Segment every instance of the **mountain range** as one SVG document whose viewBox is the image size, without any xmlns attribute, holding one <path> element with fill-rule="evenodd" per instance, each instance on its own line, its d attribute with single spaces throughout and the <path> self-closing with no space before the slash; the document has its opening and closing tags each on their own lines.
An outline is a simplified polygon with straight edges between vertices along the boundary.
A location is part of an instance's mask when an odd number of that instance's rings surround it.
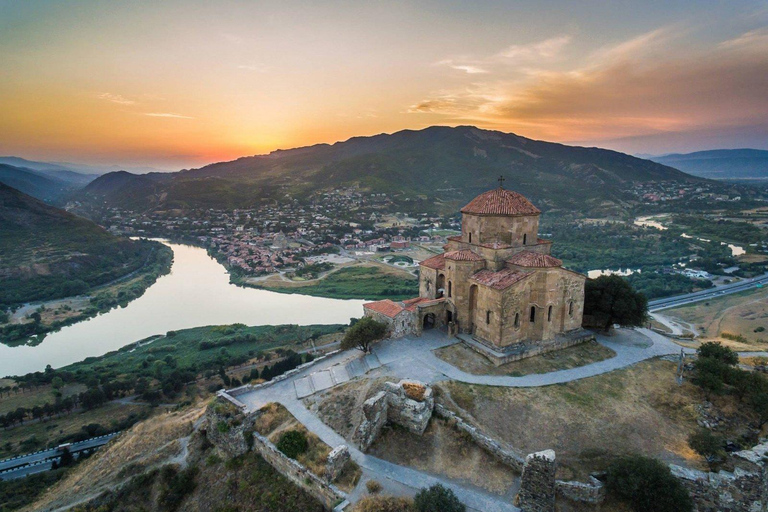
<svg viewBox="0 0 768 512">
<path fill-rule="evenodd" d="M 94 179 L 97 175 L 88 175 L 53 166 L 36 166 L 38 168 L 20 167 L 0 162 L 0 182 L 41 200 L 52 203 L 59 202 L 75 191 L 84 187 Z M 3 158 L 2 160 L 17 160 L 15 159 Z"/>
<path fill-rule="evenodd" d="M 142 267 L 156 245 L 147 241 L 137 241 L 115 236 L 91 221 L 45 203 L 0 182 L 0 273 L 3 285 L 0 289 L 0 308 L 33 300 L 73 295 L 91 286 L 102 284 Z M 79 291 L 72 290 L 75 285 L 82 287 Z"/>
<path fill-rule="evenodd" d="M 682 154 L 673 154 L 649 157 L 650 160 L 679 169 L 687 173 L 704 178 L 723 180 L 768 180 L 768 151 L 753 149 L 721 149 Z"/>
<path fill-rule="evenodd" d="M 301 198 L 322 190 L 355 186 L 370 192 L 390 194 L 396 202 L 448 210 L 494 186 L 499 175 L 505 176 L 505 186 L 520 192 L 544 208 L 587 209 L 606 202 L 619 203 L 632 198 L 628 191 L 634 183 L 651 181 L 692 182 L 701 180 L 671 167 L 610 150 L 571 146 L 529 139 L 518 135 L 463 126 L 453 128 L 436 126 L 417 131 L 409 130 L 367 137 L 355 137 L 346 141 L 274 152 L 172 173 L 133 174 L 129 173 L 108 173 L 95 180 L 76 195 L 80 201 L 137 209 L 200 207 L 225 208 L 249 207 L 264 199 L 280 199 L 286 196 Z"/>
</svg>

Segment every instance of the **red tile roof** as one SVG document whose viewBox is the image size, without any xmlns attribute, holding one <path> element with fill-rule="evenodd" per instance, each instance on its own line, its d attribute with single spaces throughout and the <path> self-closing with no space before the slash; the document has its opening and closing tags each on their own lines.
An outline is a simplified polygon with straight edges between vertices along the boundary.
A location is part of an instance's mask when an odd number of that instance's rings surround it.
<svg viewBox="0 0 768 512">
<path fill-rule="evenodd" d="M 526 251 L 522 251 L 512 256 L 507 262 L 513 265 L 528 267 L 558 267 L 562 265 L 562 261 L 549 255 Z"/>
<path fill-rule="evenodd" d="M 440 254 L 435 256 L 434 256 L 420 262 L 419 265 L 425 266 L 433 269 L 440 270 L 444 269 L 445 265 L 445 254 Z"/>
<path fill-rule="evenodd" d="M 453 235 L 455 236 L 450 236 L 446 238 L 447 240 L 452 241 L 461 241 L 462 237 L 461 235 Z"/>
<path fill-rule="evenodd" d="M 405 309 L 403 307 L 388 299 L 385 300 L 383 300 L 364 304 L 363 307 L 382 314 L 391 318 L 393 318 Z"/>
<path fill-rule="evenodd" d="M 517 271 L 507 268 L 495 272 L 491 270 L 483 270 L 473 275 L 469 280 L 498 290 L 503 290 L 527 277 L 531 273 Z"/>
<path fill-rule="evenodd" d="M 452 251 L 444 254 L 444 258 L 456 261 L 483 261 L 484 258 L 467 249 L 462 250 Z"/>
<path fill-rule="evenodd" d="M 501 188 L 498 188 L 479 195 L 463 208 L 460 213 L 482 215 L 536 215 L 542 213 L 531 202 L 519 193 Z"/>
</svg>

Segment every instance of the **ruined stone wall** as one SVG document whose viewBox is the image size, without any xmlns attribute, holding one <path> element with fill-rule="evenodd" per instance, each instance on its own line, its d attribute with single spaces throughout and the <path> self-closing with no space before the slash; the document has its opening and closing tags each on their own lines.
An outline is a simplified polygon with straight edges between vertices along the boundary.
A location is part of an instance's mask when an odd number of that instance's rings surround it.
<svg viewBox="0 0 768 512">
<path fill-rule="evenodd" d="M 556 466 L 555 453 L 552 449 L 529 454 L 526 458 L 521 478 L 521 485 L 516 499 L 518 507 L 524 512 L 555 512 L 556 488 Z"/>
<path fill-rule="evenodd" d="M 382 428 L 388 421 L 402 426 L 412 432 L 421 435 L 426 428 L 434 408 L 434 399 L 432 387 L 417 381 L 401 380 L 398 384 L 388 382 L 384 384 L 384 390 L 365 401 L 363 405 L 363 420 L 353 435 L 353 441 L 359 446 L 362 451 L 366 451 L 379 436 Z"/>
<path fill-rule="evenodd" d="M 340 445 L 333 449 L 328 455 L 325 468 L 325 478 L 329 483 L 337 480 L 340 475 L 351 458 L 349 450 L 346 445 Z"/>
<path fill-rule="evenodd" d="M 313 473 L 307 468 L 295 460 L 288 457 L 278 450 L 266 437 L 254 432 L 253 437 L 253 449 L 282 475 L 320 501 L 329 511 L 347 499 L 346 494 L 342 491 Z"/>
<path fill-rule="evenodd" d="M 732 457 L 735 467 L 733 472 L 723 471 L 707 473 L 670 464 L 671 472 L 681 481 L 688 491 L 698 512 L 764 512 L 768 510 L 768 472 L 766 472 L 766 457 L 768 457 L 768 443 L 763 443 L 753 448 L 735 453 Z"/>
<path fill-rule="evenodd" d="M 205 427 L 206 435 L 211 442 L 231 457 L 242 455 L 250 450 L 246 439 L 246 433 L 252 429 L 255 419 L 255 415 L 247 415 L 227 401 L 222 397 L 218 397 L 206 408 L 205 419 Z"/>
<path fill-rule="evenodd" d="M 387 395 L 385 391 L 381 391 L 364 402 L 363 407 L 363 419 L 353 436 L 353 441 L 359 446 L 362 451 L 366 451 L 378 437 L 383 427 L 387 420 L 388 412 L 388 408 Z"/>
<path fill-rule="evenodd" d="M 385 383 L 385 389 L 388 404 L 387 413 L 387 420 L 402 426 L 412 432 L 420 435 L 425 431 L 432 414 L 434 406 L 433 389 L 420 382 L 403 380 L 396 384 L 389 382 Z"/>
<path fill-rule="evenodd" d="M 572 501 L 585 503 L 598 504 L 604 501 L 606 493 L 605 486 L 601 481 L 590 475 L 588 483 L 573 481 L 566 481 L 556 480 L 556 489 L 557 495 Z"/>
<path fill-rule="evenodd" d="M 449 424 L 461 432 L 468 434 L 473 441 L 479 446 L 499 461 L 519 473 L 523 470 L 524 462 L 523 458 L 516 454 L 510 447 L 506 447 L 476 427 L 468 423 L 441 404 L 435 404 L 434 412 L 440 417 L 448 421 Z"/>
</svg>

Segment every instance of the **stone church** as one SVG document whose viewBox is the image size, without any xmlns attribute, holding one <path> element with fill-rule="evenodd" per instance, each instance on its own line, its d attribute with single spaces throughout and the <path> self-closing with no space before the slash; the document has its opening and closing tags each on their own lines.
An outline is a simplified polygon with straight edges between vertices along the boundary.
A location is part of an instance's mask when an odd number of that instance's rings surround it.
<svg viewBox="0 0 768 512">
<path fill-rule="evenodd" d="M 581 328 L 583 312 L 585 276 L 562 267 L 562 262 L 550 255 L 551 241 L 538 238 L 540 210 L 520 194 L 500 187 L 477 196 L 462 209 L 462 234 L 449 238 L 443 253 L 420 262 L 420 284 L 419 297 L 400 302 L 385 300 L 364 304 L 365 315 L 389 324 L 392 336 L 411 334 L 420 335 L 424 329 L 447 326 L 449 333 L 456 335 L 472 348 L 484 354 L 496 365 L 591 340 L 593 335 Z"/>
</svg>

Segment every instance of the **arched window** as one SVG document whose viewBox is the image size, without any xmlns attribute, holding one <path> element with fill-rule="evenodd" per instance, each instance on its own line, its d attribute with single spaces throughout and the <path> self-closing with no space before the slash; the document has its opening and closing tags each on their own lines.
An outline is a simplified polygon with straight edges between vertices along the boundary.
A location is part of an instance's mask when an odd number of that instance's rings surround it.
<svg viewBox="0 0 768 512">
<path fill-rule="evenodd" d="M 516 313 L 515 315 L 514 322 L 514 326 L 515 328 L 519 328 L 520 324 L 519 313 Z"/>
<path fill-rule="evenodd" d="M 489 324 L 490 322 L 491 315 L 491 311 L 490 310 L 486 312 L 486 323 Z"/>
<path fill-rule="evenodd" d="M 450 280 L 448 283 L 448 297 L 452 297 L 452 283 Z"/>
<path fill-rule="evenodd" d="M 472 243 L 472 233 L 469 233 L 469 243 Z"/>
<path fill-rule="evenodd" d="M 530 311 L 529 321 L 533 323 L 535 322 L 536 310 L 536 306 L 531 306 Z"/>
<path fill-rule="evenodd" d="M 527 238 L 527 234 L 524 234 L 523 237 L 523 245 L 526 245 Z"/>
<path fill-rule="evenodd" d="M 551 304 L 548 308 L 548 321 L 551 321 L 552 319 L 552 315 L 553 307 Z"/>
<path fill-rule="evenodd" d="M 572 316 L 573 314 L 574 304 L 573 306 L 573 301 L 570 301 L 569 304 L 568 312 L 569 316 Z"/>
</svg>

